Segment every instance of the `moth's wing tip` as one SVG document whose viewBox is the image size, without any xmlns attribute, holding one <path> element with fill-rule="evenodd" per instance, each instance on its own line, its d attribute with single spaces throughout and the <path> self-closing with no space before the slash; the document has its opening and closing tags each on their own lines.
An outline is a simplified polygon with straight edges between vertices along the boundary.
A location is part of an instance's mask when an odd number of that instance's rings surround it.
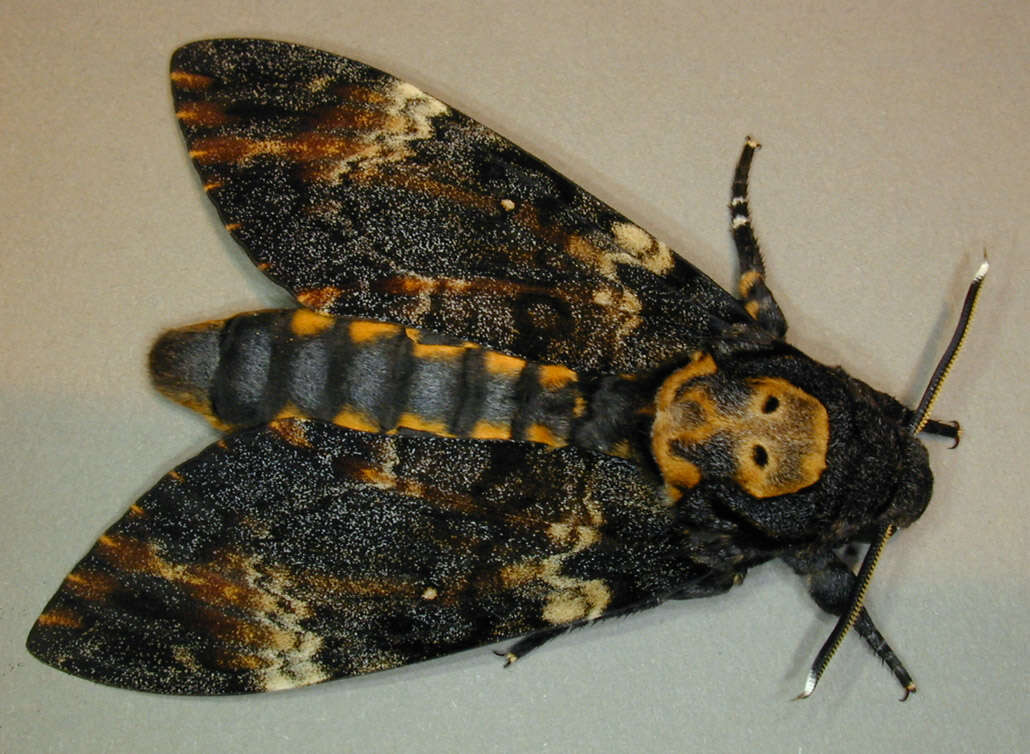
<svg viewBox="0 0 1030 754">
<path fill-rule="evenodd" d="M 121 681 L 113 675 L 104 672 L 103 668 L 91 661 L 90 643 L 83 628 L 55 625 L 55 611 L 48 606 L 32 626 L 26 640 L 26 650 L 40 662 L 62 672 L 87 680 L 105 685 L 146 691 L 150 689 L 136 687 L 131 684 Z"/>
<path fill-rule="evenodd" d="M 44 636 L 45 629 L 41 624 L 41 619 L 38 617 L 29 632 L 25 642 L 25 649 L 34 657 L 45 664 L 53 666 L 54 664 L 48 651 L 49 645 Z"/>
<path fill-rule="evenodd" d="M 207 696 L 251 693 L 258 690 L 244 687 L 228 688 L 220 684 L 214 684 L 202 674 L 184 673 L 182 668 L 172 672 L 160 672 L 156 668 L 106 655 L 105 651 L 111 648 L 113 638 L 104 631 L 55 628 L 38 619 L 30 631 L 26 641 L 26 650 L 39 661 L 55 669 L 84 680 L 115 688 L 162 695 L 195 696 Z"/>
<path fill-rule="evenodd" d="M 133 655 L 142 656 L 148 654 L 142 637 L 129 637 L 121 631 L 113 620 L 105 620 L 104 614 L 87 611 L 88 615 L 68 608 L 62 596 L 62 589 L 58 591 L 30 629 L 25 645 L 28 652 L 39 661 L 59 671 L 106 686 L 165 695 L 205 695 L 231 693 L 213 686 L 209 680 L 198 674 L 191 678 L 180 668 L 170 673 L 133 660 Z"/>
<path fill-rule="evenodd" d="M 170 59 L 170 70 L 174 72 L 182 68 L 185 60 L 190 59 L 198 49 L 206 46 L 213 40 L 195 40 L 181 45 L 174 50 Z"/>
<path fill-rule="evenodd" d="M 174 50 L 172 57 L 173 69 L 176 60 L 192 55 L 199 51 L 211 52 L 216 50 L 225 53 L 238 52 L 248 50 L 264 49 L 272 51 L 291 48 L 298 48 L 303 46 L 283 41 L 257 37 L 247 37 L 216 37 L 197 39 L 183 44 Z"/>
<path fill-rule="evenodd" d="M 275 654 L 270 658 L 263 658 L 262 652 L 246 656 L 252 662 L 233 665 L 245 653 L 241 647 L 224 644 L 203 647 L 186 625 L 167 614 L 162 617 L 147 615 L 110 602 L 76 602 L 62 585 L 28 632 L 25 647 L 33 657 L 59 671 L 106 686 L 154 694 L 184 696 L 228 696 L 286 690 L 331 680 L 335 675 L 315 662 L 292 664 Z M 148 594 L 132 593 L 138 605 L 145 605 Z"/>
</svg>

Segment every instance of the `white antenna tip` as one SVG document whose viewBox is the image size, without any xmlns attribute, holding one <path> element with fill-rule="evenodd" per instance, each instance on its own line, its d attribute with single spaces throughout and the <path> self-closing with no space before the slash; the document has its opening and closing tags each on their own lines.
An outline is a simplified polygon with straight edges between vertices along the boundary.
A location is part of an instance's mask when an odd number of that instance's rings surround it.
<svg viewBox="0 0 1030 754">
<path fill-rule="evenodd" d="M 794 700 L 807 699 L 814 691 L 819 679 L 818 675 L 812 669 L 807 676 L 804 689 Z"/>
</svg>

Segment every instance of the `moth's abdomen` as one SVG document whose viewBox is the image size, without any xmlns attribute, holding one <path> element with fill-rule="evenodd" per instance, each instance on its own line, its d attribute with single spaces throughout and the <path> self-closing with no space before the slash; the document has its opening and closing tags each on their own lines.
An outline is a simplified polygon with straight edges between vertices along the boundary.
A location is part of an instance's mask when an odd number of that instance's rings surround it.
<svg viewBox="0 0 1030 754">
<path fill-rule="evenodd" d="M 358 319 L 329 317 L 306 310 L 258 312 L 170 331 L 152 349 L 150 363 L 155 385 L 167 396 L 199 412 L 221 429 L 236 429 L 290 416 L 317 418 L 356 430 L 386 433 L 413 431 L 452 437 L 505 440 L 528 440 L 556 446 L 568 444 L 573 425 L 586 409 L 577 374 L 564 366 L 538 364 L 448 337 L 395 324 Z"/>
</svg>

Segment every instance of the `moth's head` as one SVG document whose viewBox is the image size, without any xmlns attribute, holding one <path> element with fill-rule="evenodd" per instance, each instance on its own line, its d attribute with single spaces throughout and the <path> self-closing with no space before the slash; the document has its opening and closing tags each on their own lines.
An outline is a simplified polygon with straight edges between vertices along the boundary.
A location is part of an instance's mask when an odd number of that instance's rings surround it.
<svg viewBox="0 0 1030 754">
<path fill-rule="evenodd" d="M 783 343 L 759 351 L 722 355 L 697 351 L 688 363 L 668 374 L 656 395 L 650 447 L 671 496 L 686 505 L 699 504 L 719 517 L 750 529 L 781 546 L 840 543 L 874 532 L 887 522 L 902 528 L 916 520 L 928 504 L 933 485 L 926 449 L 901 422 L 907 411 L 890 397 L 847 375 L 843 370 L 825 367 Z"/>
</svg>

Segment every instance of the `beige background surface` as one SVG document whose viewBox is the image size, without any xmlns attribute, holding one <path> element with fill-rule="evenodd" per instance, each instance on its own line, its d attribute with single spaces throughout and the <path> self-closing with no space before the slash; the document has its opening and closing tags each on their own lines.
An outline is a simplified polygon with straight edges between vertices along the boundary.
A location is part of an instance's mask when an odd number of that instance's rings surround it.
<svg viewBox="0 0 1030 754">
<path fill-rule="evenodd" d="M 1025 1 L 940 3 L 508 2 L 91 2 L 7 0 L 0 25 L 0 176 L 0 631 L 0 751 L 567 751 L 1016 751 L 1028 737 L 1027 455 L 1028 175 L 1030 8 Z M 902 706 L 894 682 L 856 639 L 849 639 L 813 700 L 790 703 L 832 622 L 815 611 L 798 580 L 777 564 L 754 570 L 742 587 L 719 599 L 675 604 L 558 639 L 506 672 L 486 649 L 386 674 L 282 694 L 210 700 L 165 698 L 100 687 L 51 670 L 24 652 L 24 636 L 46 600 L 93 540 L 166 470 L 200 450 L 214 437 L 208 427 L 151 391 L 143 365 L 150 341 L 164 328 L 283 302 L 286 297 L 254 270 L 221 229 L 188 162 L 172 115 L 165 68 L 172 49 L 186 41 L 210 36 L 264 36 L 319 46 L 388 69 L 502 132 L 650 229 L 725 285 L 734 267 L 725 208 L 734 161 L 748 132 L 764 142 L 753 173 L 752 204 L 770 268 L 769 281 L 788 317 L 795 345 L 913 403 L 948 337 L 965 286 L 986 247 L 994 265 L 971 341 L 939 403 L 939 415 L 961 419 L 967 435 L 958 451 L 930 440 L 938 492 L 921 521 L 890 544 L 869 598 L 879 622 L 920 683 L 920 694 Z"/>
</svg>

